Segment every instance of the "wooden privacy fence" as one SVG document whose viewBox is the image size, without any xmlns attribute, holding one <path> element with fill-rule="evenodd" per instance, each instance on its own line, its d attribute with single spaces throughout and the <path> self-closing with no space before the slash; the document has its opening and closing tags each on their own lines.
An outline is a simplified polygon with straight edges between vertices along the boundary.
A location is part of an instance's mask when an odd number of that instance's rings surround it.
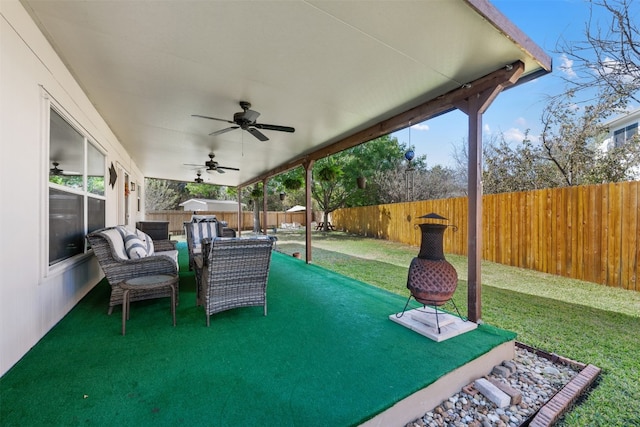
<svg viewBox="0 0 640 427">
<path fill-rule="evenodd" d="M 172 234 L 184 234 L 183 223 L 190 220 L 193 212 L 180 210 L 181 211 L 156 211 L 146 212 L 145 219 L 151 221 L 159 220 L 162 221 L 169 221 L 169 232 Z M 305 226 L 306 222 L 306 215 L 305 211 L 288 213 L 284 212 L 269 211 L 267 214 L 266 228 L 281 227 L 282 224 L 296 224 L 299 226 Z M 227 222 L 229 227 L 238 230 L 238 212 L 197 211 L 197 215 L 216 215 L 218 220 Z M 253 230 L 253 212 L 242 212 L 243 217 L 242 222 L 243 226 L 243 230 Z M 261 211 L 261 226 L 264 226 L 263 215 Z"/>
<path fill-rule="evenodd" d="M 630 182 L 539 190 L 535 191 L 489 195 L 483 197 L 482 227 L 483 231 L 482 256 L 485 260 L 632 290 L 640 291 L 638 280 L 638 267 L 640 263 L 640 182 Z M 467 198 L 455 198 L 342 209 L 331 213 L 334 226 L 349 232 L 419 246 L 421 233 L 414 226 L 425 221 L 417 218 L 424 214 L 435 212 L 449 219 L 449 224 L 457 225 L 458 231 L 448 228 L 445 233 L 444 242 L 445 253 L 467 255 Z"/>
</svg>

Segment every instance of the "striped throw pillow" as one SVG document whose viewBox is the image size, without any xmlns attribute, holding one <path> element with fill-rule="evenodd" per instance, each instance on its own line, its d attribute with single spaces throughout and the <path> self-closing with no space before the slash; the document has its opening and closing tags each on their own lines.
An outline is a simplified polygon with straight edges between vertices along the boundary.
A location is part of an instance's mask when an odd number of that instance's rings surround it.
<svg viewBox="0 0 640 427">
<path fill-rule="evenodd" d="M 144 244 L 147 252 L 149 256 L 154 254 L 155 250 L 152 238 L 149 235 L 142 231 L 138 229 L 137 228 L 135 232 L 137 236 Z"/>
<path fill-rule="evenodd" d="M 147 247 L 145 243 L 134 233 L 133 233 L 124 227 L 118 226 L 117 228 L 121 235 L 124 243 L 125 250 L 127 254 L 130 259 L 138 259 L 143 258 L 148 256 Z"/>
</svg>

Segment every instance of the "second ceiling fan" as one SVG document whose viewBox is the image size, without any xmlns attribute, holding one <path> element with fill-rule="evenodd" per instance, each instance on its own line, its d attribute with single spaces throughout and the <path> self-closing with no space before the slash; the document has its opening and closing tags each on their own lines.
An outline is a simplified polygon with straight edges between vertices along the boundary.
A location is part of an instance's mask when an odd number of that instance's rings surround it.
<svg viewBox="0 0 640 427">
<path fill-rule="evenodd" d="M 229 167 L 225 166 L 221 166 L 218 162 L 213 160 L 215 156 L 214 152 L 209 154 L 209 160 L 205 162 L 204 166 L 206 171 L 210 173 L 215 171 L 216 172 L 223 174 L 225 173 L 225 170 L 239 171 L 238 168 Z M 193 164 L 185 164 L 185 166 L 195 166 L 199 168 L 203 165 Z M 201 176 L 198 172 L 198 178 Z"/>
<path fill-rule="evenodd" d="M 230 127 L 226 128 L 210 133 L 210 135 L 219 135 L 239 128 L 247 131 L 261 141 L 267 141 L 270 139 L 259 130 L 269 130 L 293 133 L 296 130 L 292 127 L 259 123 L 255 123 L 260 114 L 260 113 L 251 109 L 251 103 L 244 101 L 240 101 L 240 106 L 244 111 L 235 113 L 232 120 L 223 119 L 207 116 L 194 114 L 193 117 L 197 117 L 225 122 L 235 125 Z"/>
</svg>

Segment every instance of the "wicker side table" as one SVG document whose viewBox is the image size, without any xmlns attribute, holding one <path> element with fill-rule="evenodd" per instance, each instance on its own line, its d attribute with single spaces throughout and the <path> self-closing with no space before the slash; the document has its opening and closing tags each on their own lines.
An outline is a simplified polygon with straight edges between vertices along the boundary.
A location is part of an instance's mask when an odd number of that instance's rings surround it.
<svg viewBox="0 0 640 427">
<path fill-rule="evenodd" d="M 129 318 L 130 312 L 130 291 L 143 290 L 149 290 L 167 287 L 171 287 L 171 308 L 174 327 L 176 324 L 176 316 L 175 312 L 176 304 L 176 286 L 179 280 L 178 275 L 168 274 L 152 275 L 144 276 L 128 279 L 120 283 L 120 286 L 123 290 L 122 317 L 122 335 L 125 335 L 126 329 L 126 322 Z"/>
</svg>

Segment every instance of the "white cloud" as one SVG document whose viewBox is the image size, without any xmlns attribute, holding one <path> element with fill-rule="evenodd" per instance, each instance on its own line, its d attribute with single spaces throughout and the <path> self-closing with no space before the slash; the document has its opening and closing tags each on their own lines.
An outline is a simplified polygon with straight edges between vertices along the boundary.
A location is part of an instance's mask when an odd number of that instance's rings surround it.
<svg viewBox="0 0 640 427">
<path fill-rule="evenodd" d="M 491 134 L 492 132 L 490 127 L 489 124 L 484 124 L 483 129 L 483 133 L 487 134 Z"/>
<path fill-rule="evenodd" d="M 511 128 L 504 132 L 503 131 L 503 136 L 506 142 L 511 143 L 516 142 L 520 142 L 525 139 L 525 134 L 521 129 L 517 128 Z"/>
<path fill-rule="evenodd" d="M 527 128 L 527 122 L 526 118 L 522 117 L 520 117 L 516 119 L 515 122 L 519 127 L 523 128 Z"/>
<path fill-rule="evenodd" d="M 576 73 L 573 69 L 573 63 L 574 61 L 567 57 L 566 54 L 562 54 L 560 58 L 561 65 L 560 66 L 560 70 L 565 73 L 567 77 L 571 79 L 577 77 Z"/>
<path fill-rule="evenodd" d="M 640 74 L 640 70 L 632 63 L 626 64 L 611 58 L 607 57 L 602 62 L 601 73 L 606 74 L 611 74 L 616 75 L 619 80 L 623 83 L 630 83 L 634 81 L 638 76 Z"/>
<path fill-rule="evenodd" d="M 427 131 L 430 129 L 428 125 L 424 123 L 418 123 L 420 124 L 413 125 L 412 124 L 411 129 L 413 129 L 421 131 Z"/>
</svg>

